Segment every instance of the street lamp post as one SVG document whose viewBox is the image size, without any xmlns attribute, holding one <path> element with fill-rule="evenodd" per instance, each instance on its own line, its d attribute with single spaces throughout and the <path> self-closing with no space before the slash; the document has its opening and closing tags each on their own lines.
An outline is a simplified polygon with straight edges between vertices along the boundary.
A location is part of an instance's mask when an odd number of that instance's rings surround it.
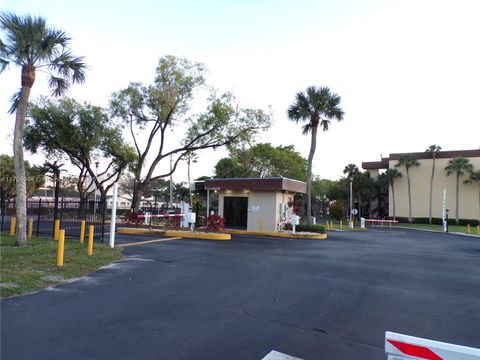
<svg viewBox="0 0 480 360">
<path fill-rule="evenodd" d="M 99 162 L 97 159 L 95 163 L 96 170 L 95 175 L 96 179 L 95 183 L 94 200 L 94 220 L 96 216 L 97 199 L 97 195 L 98 187 L 96 181 L 98 181 L 97 176 L 98 176 L 98 172 Z"/>
<path fill-rule="evenodd" d="M 350 178 L 350 204 L 349 221 L 349 226 L 352 230 L 353 228 L 353 224 L 352 215 L 353 205 L 352 200 L 353 202 L 352 195 L 353 184 L 353 180 L 354 179 Z"/>
</svg>

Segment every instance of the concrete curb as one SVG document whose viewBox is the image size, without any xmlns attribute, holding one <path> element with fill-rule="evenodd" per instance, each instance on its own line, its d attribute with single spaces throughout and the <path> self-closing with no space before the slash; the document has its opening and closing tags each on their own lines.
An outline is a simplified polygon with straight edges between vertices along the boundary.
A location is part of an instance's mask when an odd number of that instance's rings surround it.
<svg viewBox="0 0 480 360">
<path fill-rule="evenodd" d="M 276 237 L 305 239 L 320 240 L 326 240 L 328 236 L 325 234 L 316 234 L 296 233 L 296 234 L 281 232 L 261 232 L 257 231 L 237 230 L 227 229 L 223 231 L 230 234 L 245 235 L 250 235 L 267 236 Z"/>
<path fill-rule="evenodd" d="M 158 235 L 168 237 L 177 237 L 198 239 L 213 240 L 221 240 L 219 241 L 231 240 L 231 235 L 222 233 L 221 234 L 211 233 L 200 233 L 185 231 L 179 231 L 161 230 L 151 229 L 153 230 L 138 228 L 118 228 L 116 232 L 120 234 L 143 235 Z"/>
<path fill-rule="evenodd" d="M 463 233 L 459 232 L 445 232 L 436 230 L 426 229 L 415 228 L 407 227 L 395 226 L 395 227 L 391 229 L 394 229 L 411 230 L 436 233 L 444 234 L 459 235 L 463 236 L 479 238 L 480 236 L 480 235 Z"/>
</svg>

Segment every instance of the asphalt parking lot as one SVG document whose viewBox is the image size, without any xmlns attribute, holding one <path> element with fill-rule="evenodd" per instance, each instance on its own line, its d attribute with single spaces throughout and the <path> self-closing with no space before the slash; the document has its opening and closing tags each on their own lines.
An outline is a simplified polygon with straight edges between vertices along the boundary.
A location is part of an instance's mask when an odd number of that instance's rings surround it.
<svg viewBox="0 0 480 360">
<path fill-rule="evenodd" d="M 305 359 L 384 359 L 384 330 L 480 348 L 480 238 L 403 230 L 385 230 L 362 232 L 331 232 L 327 241 L 234 236 L 232 241 L 177 240 L 124 247 L 125 260 L 72 283 L 34 294 L 1 301 L 1 359 L 260 359 L 273 350 Z M 122 236 L 118 242 L 142 241 L 146 237 Z"/>
</svg>

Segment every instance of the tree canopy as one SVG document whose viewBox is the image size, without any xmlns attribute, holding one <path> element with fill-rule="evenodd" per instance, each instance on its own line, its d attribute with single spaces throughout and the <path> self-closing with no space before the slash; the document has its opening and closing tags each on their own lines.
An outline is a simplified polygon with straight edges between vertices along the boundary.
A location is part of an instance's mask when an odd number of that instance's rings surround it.
<svg viewBox="0 0 480 360">
<path fill-rule="evenodd" d="M 220 178 L 235 178 L 258 177 L 277 177 L 281 176 L 303 181 L 306 181 L 307 161 L 295 150 L 293 145 L 275 147 L 268 143 L 260 143 L 246 149 L 230 149 L 230 157 L 219 160 L 215 167 L 215 177 Z"/>
<path fill-rule="evenodd" d="M 16 197 L 15 179 L 16 179 L 14 163 L 14 158 L 3 153 L 0 157 L 0 196 L 3 200 Z M 37 166 L 31 166 L 29 162 L 25 161 L 26 178 L 27 188 L 27 193 L 30 197 L 40 186 L 44 185 L 44 172 L 42 168 Z"/>
<path fill-rule="evenodd" d="M 30 107 L 29 118 L 25 131 L 25 147 L 34 153 L 41 149 L 48 157 L 60 158 L 65 157 L 80 170 L 78 189 L 80 193 L 87 188 L 86 184 L 88 179 L 92 180 L 104 198 L 108 190 L 121 174 L 135 159 L 135 153 L 132 147 L 128 146 L 123 140 L 121 129 L 112 122 L 105 111 L 99 107 L 88 104 L 81 104 L 72 99 L 65 99 L 58 101 L 42 99 Z M 98 173 L 96 166 L 97 162 L 103 166 Z"/>
<path fill-rule="evenodd" d="M 197 90 L 205 89 L 205 69 L 204 65 L 173 56 L 165 56 L 159 60 L 154 81 L 150 86 L 132 82 L 128 87 L 113 94 L 110 104 L 111 112 L 115 117 L 120 119 L 129 130 L 137 156 L 133 169 L 136 185 L 136 192 L 134 210 L 137 210 L 143 193 L 149 184 L 156 179 L 168 176 L 175 171 L 178 164 L 188 154 L 200 150 L 253 141 L 257 132 L 270 126 L 270 116 L 258 109 L 238 107 L 232 94 L 228 93 L 218 96 L 212 93 L 208 100 L 208 106 L 204 112 L 196 115 L 188 112 Z M 181 141 L 174 144 L 167 142 L 169 132 L 185 127 L 184 137 Z M 173 167 L 159 174 L 155 172 L 162 160 L 169 159 L 171 155 L 173 159 Z"/>
</svg>

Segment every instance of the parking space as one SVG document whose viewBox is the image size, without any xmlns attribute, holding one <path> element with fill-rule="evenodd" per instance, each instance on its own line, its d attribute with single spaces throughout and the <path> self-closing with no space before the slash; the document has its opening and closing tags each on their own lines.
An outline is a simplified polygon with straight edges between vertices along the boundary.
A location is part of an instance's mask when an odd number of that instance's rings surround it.
<svg viewBox="0 0 480 360">
<path fill-rule="evenodd" d="M 2 301 L 2 358 L 14 359 L 55 358 L 84 359 L 260 359 L 273 350 L 304 359 L 384 359 L 383 340 L 385 330 L 480 348 L 480 240 L 469 237 L 402 230 L 371 230 L 364 232 L 330 232 L 328 241 L 233 235 L 231 242 L 187 239 L 150 243 L 124 248 L 125 260 L 78 281 L 49 291 Z M 145 236 L 117 236 L 117 243 L 145 241 Z"/>
</svg>

